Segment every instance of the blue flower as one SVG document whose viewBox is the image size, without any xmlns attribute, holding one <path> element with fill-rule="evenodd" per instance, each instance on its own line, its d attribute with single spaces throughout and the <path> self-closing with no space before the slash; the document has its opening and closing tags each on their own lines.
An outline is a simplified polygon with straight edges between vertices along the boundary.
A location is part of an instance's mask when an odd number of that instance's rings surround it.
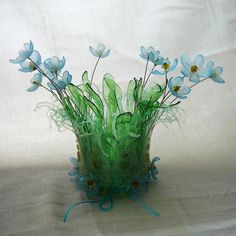
<svg viewBox="0 0 236 236">
<path fill-rule="evenodd" d="M 149 56 L 150 61 L 155 65 L 161 65 L 163 63 L 164 59 L 160 54 L 160 51 L 155 51 L 157 52 L 153 51 L 155 52 L 151 52 Z"/>
<path fill-rule="evenodd" d="M 39 67 L 42 72 L 43 76 L 47 77 L 52 80 L 55 79 L 56 79 L 56 75 L 54 75 L 48 68 L 47 69 L 43 63 L 39 65 Z"/>
<path fill-rule="evenodd" d="M 24 61 L 20 63 L 21 69 L 19 69 L 19 71 L 24 72 L 31 72 L 37 69 L 36 64 L 38 67 L 41 63 L 41 56 L 38 51 L 34 50 L 31 56 L 30 55 L 30 59 L 35 63 L 33 63 L 30 61 Z"/>
<path fill-rule="evenodd" d="M 168 86 L 172 95 L 174 95 L 176 97 L 183 99 L 187 98 L 187 96 L 186 95 L 190 93 L 191 90 L 192 89 L 186 86 L 183 86 L 184 81 L 184 77 L 177 77 L 175 78 L 171 78 L 168 83 Z"/>
<path fill-rule="evenodd" d="M 96 46 L 98 47 L 95 49 L 94 48 L 90 46 L 89 49 L 92 54 L 96 57 L 103 58 L 107 57 L 109 55 L 110 51 L 109 48 L 107 51 L 105 47 L 102 43 L 100 43 Z"/>
<path fill-rule="evenodd" d="M 151 162 L 150 168 L 151 176 L 155 179 L 157 179 L 156 175 L 158 174 L 158 170 L 156 166 L 155 167 L 155 162 L 159 161 L 161 159 L 158 157 L 154 157 L 152 161 Z"/>
<path fill-rule="evenodd" d="M 87 195 L 88 197 L 96 195 L 99 191 L 99 186 L 97 182 L 97 179 L 92 175 L 82 175 L 78 177 L 77 185 L 78 189 L 84 191 Z"/>
<path fill-rule="evenodd" d="M 181 62 L 183 66 L 182 70 L 180 71 L 186 76 L 188 76 L 190 81 L 193 82 L 198 82 L 201 80 L 198 78 L 203 77 L 205 77 L 209 75 L 209 70 L 205 67 L 203 67 L 204 61 L 204 56 L 202 55 L 197 55 L 192 62 L 191 57 L 187 54 L 183 54 L 181 57 Z"/>
<path fill-rule="evenodd" d="M 15 59 L 10 59 L 9 61 L 12 63 L 18 64 L 24 61 L 28 58 L 30 57 L 33 52 L 33 44 L 31 40 L 30 43 L 24 43 L 24 49 L 21 49 L 18 54 L 18 57 Z"/>
<path fill-rule="evenodd" d="M 163 58 L 161 65 L 161 70 L 155 70 L 151 73 L 159 75 L 163 75 L 171 71 L 175 70 L 176 67 L 178 63 L 178 59 L 174 59 L 173 63 L 172 64 L 168 58 L 164 59 Z"/>
<path fill-rule="evenodd" d="M 74 158 L 75 157 L 70 157 L 70 160 L 73 166 L 74 166 L 72 170 L 70 170 L 69 175 L 73 177 L 78 178 L 79 174 L 78 167 L 79 167 L 79 163 L 78 159 Z"/>
<path fill-rule="evenodd" d="M 144 60 L 150 59 L 151 55 L 153 55 L 154 57 L 155 53 L 155 49 L 152 47 L 151 46 L 146 49 L 145 50 L 144 46 L 141 46 L 140 49 L 140 53 L 141 51 L 140 56 L 141 58 L 146 59 Z"/>
<path fill-rule="evenodd" d="M 209 71 L 209 77 L 214 81 L 218 83 L 225 83 L 225 81 L 221 78 L 220 74 L 221 75 L 223 71 L 223 68 L 219 66 L 215 66 L 214 68 L 214 62 L 210 61 L 207 63 L 207 67 Z"/>
<path fill-rule="evenodd" d="M 63 56 L 61 61 L 58 57 L 54 56 L 51 58 L 49 58 L 45 60 L 44 64 L 47 69 L 53 73 L 57 73 L 60 72 L 65 65 L 65 59 Z"/>
<path fill-rule="evenodd" d="M 31 80 L 32 86 L 26 90 L 29 92 L 31 92 L 36 91 L 41 84 L 42 82 L 42 74 L 40 73 L 36 73 Z"/>
<path fill-rule="evenodd" d="M 130 182 L 128 187 L 128 191 L 133 194 L 136 195 L 142 195 L 148 191 L 148 184 L 150 181 L 150 174 L 148 173 L 144 173 L 146 174 L 139 175 L 135 175 Z"/>
<path fill-rule="evenodd" d="M 48 82 L 48 87 L 53 90 L 58 89 L 65 89 L 66 87 L 66 86 L 70 84 L 72 80 L 72 76 L 68 71 L 64 71 L 62 78 L 62 79 L 59 80 L 55 78 L 52 79 L 54 83 Z"/>
</svg>

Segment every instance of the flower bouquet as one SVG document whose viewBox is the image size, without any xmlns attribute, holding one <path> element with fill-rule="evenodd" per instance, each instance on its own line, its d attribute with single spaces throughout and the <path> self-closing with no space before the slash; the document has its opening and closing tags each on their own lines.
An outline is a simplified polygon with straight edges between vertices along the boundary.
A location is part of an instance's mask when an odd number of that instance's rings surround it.
<svg viewBox="0 0 236 236">
<path fill-rule="evenodd" d="M 67 70 L 63 71 L 65 64 L 65 58 L 60 59 L 54 56 L 42 62 L 40 53 L 34 49 L 33 42 L 24 43 L 24 49 L 20 50 L 16 59 L 10 59 L 11 63 L 19 64 L 21 73 L 35 72 L 31 81 L 31 85 L 26 91 L 33 92 L 40 88 L 44 89 L 51 93 L 54 100 L 50 109 L 50 115 L 58 127 L 62 126 L 69 129 L 75 134 L 77 145 L 77 158 L 70 158 L 73 165 L 73 169 L 69 173 L 78 189 L 86 193 L 88 200 L 73 204 L 65 211 L 64 220 L 65 222 L 71 209 L 82 203 L 97 203 L 102 211 L 112 210 L 114 197 L 129 196 L 151 214 L 158 215 L 160 214 L 143 202 L 140 198 L 148 189 L 148 185 L 152 178 L 157 179 L 158 170 L 156 166 L 159 157 L 154 157 L 151 161 L 149 156 L 150 140 L 154 126 L 159 122 L 173 121 L 178 118 L 178 106 L 181 100 L 186 99 L 192 88 L 205 80 L 210 79 L 218 83 L 225 83 L 221 76 L 223 68 L 219 66 L 214 66 L 212 60 L 205 64 L 205 60 L 202 55 L 198 55 L 192 60 L 187 54 L 183 54 L 180 59 L 182 66 L 179 75 L 171 78 L 171 73 L 176 70 L 178 59 L 170 60 L 162 55 L 151 46 L 146 49 L 142 46 L 140 50 L 140 56 L 146 63 L 143 76 L 129 80 L 127 89 L 123 91 L 115 81 L 112 75 L 108 73 L 103 76 L 101 92 L 94 82 L 93 78 L 100 60 L 108 56 L 111 52 L 101 43 L 95 48 L 89 47 L 91 52 L 97 59 L 90 78 L 87 71 L 83 73 L 81 81 L 72 81 L 72 76 Z M 150 85 L 149 80 L 151 76 L 163 76 L 163 83 Z M 152 69 L 148 72 L 149 64 L 152 64 Z"/>
</svg>

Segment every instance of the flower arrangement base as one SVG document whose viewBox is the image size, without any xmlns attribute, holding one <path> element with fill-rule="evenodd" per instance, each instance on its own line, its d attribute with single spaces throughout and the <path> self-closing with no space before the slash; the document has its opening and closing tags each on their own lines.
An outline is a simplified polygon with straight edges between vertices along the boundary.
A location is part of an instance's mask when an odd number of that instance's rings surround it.
<svg viewBox="0 0 236 236">
<path fill-rule="evenodd" d="M 133 136 L 126 132 L 122 132 L 123 136 L 120 140 L 114 139 L 108 143 L 105 141 L 110 135 L 108 131 L 103 129 L 103 135 L 98 136 L 94 135 L 84 136 L 79 142 L 77 139 L 77 158 L 70 158 L 73 165 L 73 169 L 69 173 L 78 190 L 83 191 L 87 194 L 88 200 L 72 204 L 66 211 L 64 217 L 64 221 L 66 221 L 69 213 L 72 208 L 83 203 L 98 204 L 102 211 L 110 211 L 113 206 L 114 200 L 124 197 L 129 197 L 135 201 L 152 215 L 159 216 L 159 212 L 153 209 L 143 202 L 140 197 L 148 191 L 148 185 L 152 178 L 157 180 L 158 171 L 154 163 L 159 160 L 159 157 L 155 157 L 151 162 L 149 157 L 150 141 L 150 136 L 146 139 L 146 134 Z M 93 128 L 97 129 L 97 125 Z M 103 142 L 104 146 L 100 146 Z"/>
</svg>

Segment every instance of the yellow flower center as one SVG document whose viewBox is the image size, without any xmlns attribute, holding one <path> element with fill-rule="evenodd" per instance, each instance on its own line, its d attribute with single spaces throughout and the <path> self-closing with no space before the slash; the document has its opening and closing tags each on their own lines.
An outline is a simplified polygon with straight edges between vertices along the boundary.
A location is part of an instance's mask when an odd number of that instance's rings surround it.
<svg viewBox="0 0 236 236">
<path fill-rule="evenodd" d="M 162 67 L 165 71 L 169 69 L 170 65 L 171 64 L 169 64 L 165 62 L 165 63 L 162 64 Z"/>
<path fill-rule="evenodd" d="M 191 72 L 193 73 L 197 72 L 198 68 L 196 65 L 192 65 L 194 66 L 191 66 Z"/>
<path fill-rule="evenodd" d="M 33 71 L 36 70 L 36 66 L 31 62 L 30 61 L 30 66 Z"/>
<path fill-rule="evenodd" d="M 178 86 L 176 85 L 171 88 L 176 92 L 178 92 L 180 90 L 181 86 Z"/>
</svg>

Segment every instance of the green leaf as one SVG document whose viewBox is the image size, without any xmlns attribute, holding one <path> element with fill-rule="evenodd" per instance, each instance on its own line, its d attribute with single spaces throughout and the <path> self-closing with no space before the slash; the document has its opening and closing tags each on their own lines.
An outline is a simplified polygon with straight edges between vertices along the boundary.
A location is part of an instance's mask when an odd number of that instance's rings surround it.
<svg viewBox="0 0 236 236">
<path fill-rule="evenodd" d="M 119 127 L 117 126 L 122 125 L 130 122 L 132 117 L 132 113 L 128 112 L 124 112 L 126 113 L 123 113 L 117 116 L 116 121 L 116 127 Z"/>
<path fill-rule="evenodd" d="M 96 116 L 99 120 L 103 119 L 103 116 L 100 112 L 97 106 L 87 98 L 84 96 L 84 100 L 87 104 L 92 110 Z"/>
<path fill-rule="evenodd" d="M 82 76 L 82 81 L 84 85 L 88 83 L 89 84 L 91 84 L 90 80 L 88 78 L 88 73 L 89 72 L 85 71 Z"/>
<path fill-rule="evenodd" d="M 87 114 L 87 105 L 84 101 L 84 96 L 83 91 L 79 88 L 77 86 L 73 85 L 69 84 L 71 85 L 68 85 L 66 89 L 68 92 L 70 96 L 70 97 L 76 106 L 76 107 L 86 118 Z"/>
<path fill-rule="evenodd" d="M 79 85 L 79 89 L 83 92 L 83 94 L 87 96 L 88 99 L 96 105 L 102 115 L 104 114 L 104 108 L 103 103 L 100 97 L 94 90 L 91 86 L 91 83 L 89 79 L 88 78 L 88 73 L 89 72 L 85 71 L 82 76 L 82 82 L 84 83 Z"/>
<path fill-rule="evenodd" d="M 74 120 L 76 118 L 76 114 L 73 107 L 70 102 L 69 98 L 67 97 L 66 97 L 62 100 L 63 106 L 63 107 L 66 113 L 70 118 L 70 119 Z"/>
<path fill-rule="evenodd" d="M 120 88 L 115 82 L 111 74 L 108 73 L 104 75 L 103 80 L 103 84 L 102 82 L 103 88 L 103 96 L 107 106 L 106 122 L 106 126 L 107 132 L 110 136 L 111 138 L 114 134 L 115 124 L 117 113 L 119 114 L 120 113 L 122 109 L 121 105 L 122 97 L 122 92 Z"/>
<path fill-rule="evenodd" d="M 177 105 L 182 101 L 178 101 L 178 102 L 171 104 L 163 104 L 162 103 L 161 108 L 167 108 L 172 107 Z"/>
<path fill-rule="evenodd" d="M 160 104 L 157 102 L 152 102 L 151 100 L 147 101 L 145 100 L 141 102 L 137 105 L 137 109 L 143 114 L 146 113 L 151 113 L 156 110 L 160 107 Z"/>
<path fill-rule="evenodd" d="M 132 113 L 128 112 L 126 112 L 121 114 L 116 117 L 116 121 L 115 126 L 116 130 L 115 134 L 116 132 L 116 137 L 118 140 L 118 142 L 121 138 L 122 140 L 122 137 L 127 137 L 127 133 L 129 132 L 129 122 L 131 121 L 132 117 Z"/>
<path fill-rule="evenodd" d="M 131 111 L 129 112 L 133 111 L 134 107 L 134 92 L 135 84 L 134 80 L 130 80 L 128 85 L 127 94 L 127 107 L 128 111 Z"/>
<path fill-rule="evenodd" d="M 164 94 L 164 90 L 162 88 L 159 84 L 157 84 L 153 86 L 148 88 L 143 91 L 143 95 L 142 100 L 146 100 L 148 101 L 150 100 L 152 102 L 156 101 Z"/>
<path fill-rule="evenodd" d="M 110 111 L 110 113 L 117 113 L 118 110 L 120 112 L 122 109 L 121 105 L 122 97 L 122 92 L 120 88 L 115 82 L 111 74 L 108 73 L 104 75 L 103 82 L 103 96 L 106 102 L 107 106 Z"/>
<path fill-rule="evenodd" d="M 90 84 L 87 83 L 84 85 L 86 90 L 89 95 L 89 99 L 91 99 L 97 107 L 99 110 L 99 111 L 102 115 L 103 117 L 104 112 L 104 108 L 103 103 L 99 95 L 94 91 L 90 85 Z"/>
<path fill-rule="evenodd" d="M 138 80 L 134 78 L 135 83 L 134 94 L 134 99 L 136 104 L 141 100 L 142 96 L 143 87 L 142 84 L 142 78 L 141 78 Z"/>
</svg>

